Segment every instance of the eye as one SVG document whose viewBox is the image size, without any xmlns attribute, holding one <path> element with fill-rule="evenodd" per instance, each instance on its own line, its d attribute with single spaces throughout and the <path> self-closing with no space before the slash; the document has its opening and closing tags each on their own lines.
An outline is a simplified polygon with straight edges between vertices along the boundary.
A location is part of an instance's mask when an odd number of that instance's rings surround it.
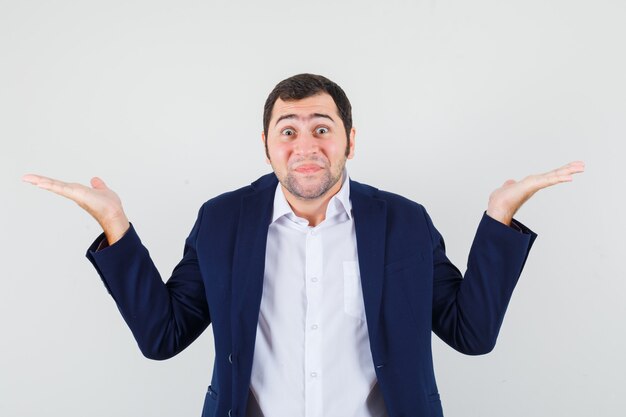
<svg viewBox="0 0 626 417">
<path fill-rule="evenodd" d="M 290 128 L 287 128 L 283 130 L 282 131 L 281 133 L 282 135 L 291 136 L 295 134 L 295 132 L 294 130 Z"/>
<path fill-rule="evenodd" d="M 316 129 L 316 133 L 320 134 L 324 134 L 329 132 L 329 129 L 326 127 L 319 127 Z"/>
</svg>

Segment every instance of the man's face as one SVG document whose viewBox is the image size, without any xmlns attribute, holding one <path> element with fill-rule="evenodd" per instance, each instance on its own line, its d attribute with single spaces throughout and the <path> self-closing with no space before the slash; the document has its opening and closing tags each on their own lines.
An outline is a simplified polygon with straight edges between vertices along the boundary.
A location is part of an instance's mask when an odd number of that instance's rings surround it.
<svg viewBox="0 0 626 417">
<path fill-rule="evenodd" d="M 346 148 L 347 140 L 344 126 L 332 97 L 326 92 L 300 100 L 292 101 L 283 101 L 279 98 L 274 104 L 267 137 L 262 132 L 262 139 L 266 144 L 270 163 L 279 181 L 291 194 L 300 199 L 311 200 L 324 196 L 339 181 L 347 159 L 352 159 L 354 152 L 354 143 L 355 129 L 351 128 L 348 154 L 346 157 Z"/>
</svg>

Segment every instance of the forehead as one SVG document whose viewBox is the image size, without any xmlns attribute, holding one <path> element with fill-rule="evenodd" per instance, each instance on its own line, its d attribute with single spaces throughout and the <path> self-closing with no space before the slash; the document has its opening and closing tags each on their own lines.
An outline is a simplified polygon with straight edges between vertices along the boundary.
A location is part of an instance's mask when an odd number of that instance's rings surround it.
<svg viewBox="0 0 626 417">
<path fill-rule="evenodd" d="M 273 121 L 277 119 L 282 115 L 288 114 L 305 115 L 315 113 L 319 113 L 333 115 L 338 115 L 338 110 L 334 101 L 330 95 L 326 93 L 322 93 L 299 100 L 284 101 L 278 97 L 273 107 L 271 120 Z"/>
</svg>

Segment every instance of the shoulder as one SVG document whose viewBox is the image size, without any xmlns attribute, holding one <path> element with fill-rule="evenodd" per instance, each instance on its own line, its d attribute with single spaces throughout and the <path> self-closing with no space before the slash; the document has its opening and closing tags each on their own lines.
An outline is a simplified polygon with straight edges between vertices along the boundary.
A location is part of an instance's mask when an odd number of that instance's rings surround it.
<svg viewBox="0 0 626 417">
<path fill-rule="evenodd" d="M 241 187 L 237 189 L 225 192 L 206 201 L 202 204 L 198 211 L 196 222 L 194 226 L 194 230 L 202 230 L 204 235 L 210 232 L 215 232 L 232 231 L 236 226 L 239 220 L 243 204 L 247 197 L 257 197 L 256 201 L 252 201 L 252 206 L 256 207 L 264 204 L 265 201 L 272 201 L 276 187 L 278 182 L 274 174 L 270 173 L 259 178 L 251 184 Z"/>
<path fill-rule="evenodd" d="M 432 238 L 430 223 L 430 218 L 424 206 L 419 203 L 399 194 L 376 188 L 366 184 L 362 184 L 355 181 L 350 191 L 354 191 L 353 206 L 360 204 L 363 207 L 374 202 L 384 207 L 386 219 L 386 232 L 387 236 L 394 239 L 386 241 L 391 252 L 403 253 L 406 250 L 397 246 L 398 241 L 403 245 L 407 245 L 407 242 L 412 242 L 420 246 L 428 245 Z"/>
<path fill-rule="evenodd" d="M 201 210 L 218 210 L 237 211 L 241 204 L 242 199 L 250 195 L 261 193 L 274 193 L 278 181 L 274 173 L 270 173 L 260 177 L 250 184 L 237 189 L 225 192 L 206 201 L 202 205 Z"/>
<path fill-rule="evenodd" d="M 367 198 L 382 201 L 385 207 L 387 220 L 387 225 L 390 230 L 414 230 L 416 227 L 422 230 L 429 230 L 430 218 L 425 207 L 421 204 L 399 194 L 379 189 L 370 185 L 352 181 L 351 186 L 351 195 L 353 204 L 367 204 Z M 364 195 L 369 197 L 363 198 Z"/>
<path fill-rule="evenodd" d="M 421 212 L 425 210 L 423 206 L 419 203 L 405 197 L 399 194 L 384 190 L 379 189 L 370 185 L 351 180 L 351 193 L 363 194 L 385 202 L 388 210 L 404 210 Z"/>
</svg>

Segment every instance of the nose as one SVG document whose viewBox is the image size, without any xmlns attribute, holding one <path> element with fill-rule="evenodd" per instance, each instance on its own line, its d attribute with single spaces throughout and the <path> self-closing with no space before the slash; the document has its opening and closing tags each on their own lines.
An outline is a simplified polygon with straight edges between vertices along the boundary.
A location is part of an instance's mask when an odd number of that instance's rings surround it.
<svg viewBox="0 0 626 417">
<path fill-rule="evenodd" d="M 298 139 L 294 143 L 294 152 L 299 155 L 317 154 L 319 150 L 319 146 L 318 139 L 313 135 L 309 132 L 304 132 L 299 135 Z"/>
</svg>

